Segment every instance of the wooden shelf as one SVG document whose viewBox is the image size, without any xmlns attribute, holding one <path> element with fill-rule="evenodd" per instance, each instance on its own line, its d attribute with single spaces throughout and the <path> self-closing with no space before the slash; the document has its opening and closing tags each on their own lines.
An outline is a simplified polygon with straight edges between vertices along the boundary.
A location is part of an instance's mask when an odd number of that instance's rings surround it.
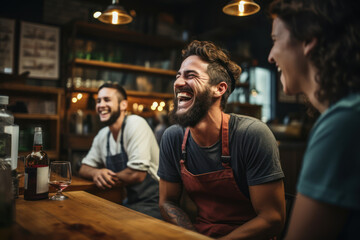
<svg viewBox="0 0 360 240">
<path fill-rule="evenodd" d="M 175 96 L 171 93 L 165 93 L 147 92 L 143 92 L 130 90 L 126 90 L 128 97 L 135 97 L 154 98 L 158 98 L 171 99 Z M 75 92 L 90 93 L 97 94 L 98 90 L 97 88 L 87 88 L 82 87 L 78 88 L 75 88 L 71 89 L 71 92 Z"/>
<path fill-rule="evenodd" d="M 101 68 L 105 69 L 121 71 L 138 72 L 142 73 L 151 74 L 170 76 L 175 77 L 177 73 L 176 71 L 172 70 L 168 70 L 156 68 L 153 68 L 141 66 L 129 64 L 100 61 L 94 60 L 89 60 L 76 58 L 73 62 L 77 66 L 87 67 L 92 68 L 96 67 L 97 68 Z"/>
<path fill-rule="evenodd" d="M 59 115 L 47 114 L 34 114 L 20 113 L 16 113 L 12 115 L 14 115 L 15 119 L 20 119 L 43 120 L 59 120 Z"/>
<path fill-rule="evenodd" d="M 149 35 L 125 29 L 120 26 L 116 26 L 105 24 L 90 23 L 81 21 L 76 21 L 73 25 L 76 29 L 77 33 L 83 35 L 109 39 L 138 44 L 144 46 L 154 47 L 161 48 L 183 48 L 186 44 L 184 41 L 178 40 L 163 36 L 159 36 Z"/>
<path fill-rule="evenodd" d="M 22 84 L 4 83 L 0 83 L 0 88 L 4 90 L 19 92 L 26 93 L 46 94 L 63 94 L 65 89 L 52 87 L 36 86 Z"/>
<path fill-rule="evenodd" d="M 55 109 L 53 109 L 54 114 L 27 113 L 13 112 L 15 123 L 19 125 L 20 130 L 28 130 L 36 125 L 41 124 L 47 132 L 49 141 L 48 145 L 50 150 L 44 149 L 48 154 L 50 159 L 59 159 L 60 147 L 60 132 L 64 107 L 64 89 L 62 88 L 29 85 L 21 83 L 3 82 L 0 85 L 0 94 L 9 96 L 9 103 L 12 104 L 19 102 L 23 103 L 24 108 L 29 108 L 29 103 L 31 103 L 32 108 L 39 108 L 38 103 L 45 101 L 53 102 Z M 28 152 L 20 152 L 20 155 L 26 156 L 30 151 Z M 27 147 L 23 149 L 27 149 Z"/>
</svg>

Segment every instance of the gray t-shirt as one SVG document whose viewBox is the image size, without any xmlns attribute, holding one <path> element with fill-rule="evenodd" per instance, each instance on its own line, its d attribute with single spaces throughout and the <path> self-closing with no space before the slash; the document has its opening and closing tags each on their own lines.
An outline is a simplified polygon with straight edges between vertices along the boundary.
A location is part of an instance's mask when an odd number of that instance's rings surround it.
<svg viewBox="0 0 360 240">
<path fill-rule="evenodd" d="M 284 177 L 280 164 L 278 147 L 274 136 L 268 127 L 262 122 L 254 118 L 241 115 L 231 114 L 229 122 L 229 144 L 231 159 L 230 163 L 234 173 L 235 179 L 240 189 L 245 196 L 249 197 L 249 193 L 248 186 L 257 185 L 280 179 Z M 158 174 L 161 179 L 171 182 L 181 182 L 180 162 L 181 158 L 181 146 L 185 129 L 177 125 L 173 125 L 166 130 L 162 138 L 160 149 L 160 162 Z M 219 170 L 223 169 L 220 158 L 221 154 L 221 140 L 209 147 L 201 147 L 196 144 L 189 131 L 189 136 L 187 142 L 187 158 L 186 166 L 191 173 L 196 174 L 200 174 Z"/>
</svg>

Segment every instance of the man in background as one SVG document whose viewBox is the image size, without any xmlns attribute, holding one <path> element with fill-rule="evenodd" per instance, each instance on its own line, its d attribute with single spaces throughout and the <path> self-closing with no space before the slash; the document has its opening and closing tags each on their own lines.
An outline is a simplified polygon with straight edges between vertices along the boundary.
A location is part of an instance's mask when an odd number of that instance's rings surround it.
<svg viewBox="0 0 360 240">
<path fill-rule="evenodd" d="M 158 176 L 155 174 L 158 168 L 159 156 L 159 148 L 153 133 L 146 120 L 136 115 L 126 115 L 126 110 L 128 105 L 126 92 L 120 85 L 111 83 L 106 83 L 99 87 L 96 106 L 96 110 L 99 115 L 101 122 L 107 126 L 102 128 L 94 138 L 91 149 L 83 160 L 79 173 L 84 178 L 92 179 L 98 188 L 105 189 L 111 188 L 121 182 L 126 186 L 127 194 L 127 199 L 123 204 L 130 208 L 157 218 L 161 218 L 158 205 Z"/>
</svg>

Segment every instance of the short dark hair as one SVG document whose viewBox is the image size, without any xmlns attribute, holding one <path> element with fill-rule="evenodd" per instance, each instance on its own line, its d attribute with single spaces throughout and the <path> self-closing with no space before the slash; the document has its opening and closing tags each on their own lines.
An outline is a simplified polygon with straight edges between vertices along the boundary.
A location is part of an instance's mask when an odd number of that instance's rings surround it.
<svg viewBox="0 0 360 240">
<path fill-rule="evenodd" d="M 228 53 L 226 50 L 216 46 L 214 43 L 207 41 L 202 41 L 194 40 L 184 49 L 182 51 L 182 56 L 183 60 L 190 56 L 195 55 L 199 57 L 204 61 L 209 63 L 207 70 L 210 79 L 208 84 L 215 85 L 223 81 L 227 83 L 228 89 L 222 97 L 221 102 L 221 108 L 225 110 L 226 103 L 229 96 L 234 88 L 235 83 L 232 81 L 238 79 L 241 73 L 241 68 L 235 62 L 231 61 Z"/>
<path fill-rule="evenodd" d="M 107 82 L 103 84 L 98 88 L 98 92 L 103 88 L 109 88 L 116 89 L 118 93 L 119 96 L 118 97 L 120 103 L 122 100 L 127 100 L 127 94 L 125 90 L 122 86 L 117 83 L 109 82 Z"/>
<path fill-rule="evenodd" d="M 290 32 L 292 37 L 298 40 L 307 42 L 315 38 L 317 39 L 317 43 L 310 53 L 310 59 L 318 71 L 316 78 L 319 88 L 316 92 L 316 98 L 322 103 L 327 102 L 331 105 L 347 95 L 351 93 L 360 93 L 360 19 L 359 15 L 360 9 L 360 1 L 352 0 L 276 0 L 270 6 L 270 14 L 274 17 L 278 17 L 283 21 Z"/>
</svg>

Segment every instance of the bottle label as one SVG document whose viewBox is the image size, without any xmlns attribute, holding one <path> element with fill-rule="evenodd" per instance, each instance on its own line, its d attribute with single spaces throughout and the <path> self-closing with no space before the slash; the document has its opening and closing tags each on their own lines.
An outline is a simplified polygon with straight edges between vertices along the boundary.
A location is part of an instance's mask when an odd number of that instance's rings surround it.
<svg viewBox="0 0 360 240">
<path fill-rule="evenodd" d="M 49 187 L 48 186 L 48 175 L 49 167 L 47 166 L 43 166 L 41 167 L 36 167 L 26 168 L 25 170 L 25 174 L 24 189 L 29 190 L 33 189 L 35 193 L 35 194 L 39 194 L 48 192 Z M 34 190 L 33 188 L 36 186 Z"/>
<path fill-rule="evenodd" d="M 48 175 L 49 167 L 47 166 L 45 167 L 38 167 L 37 170 L 37 189 L 36 193 L 38 194 L 48 192 L 49 187 L 48 186 Z"/>
</svg>

